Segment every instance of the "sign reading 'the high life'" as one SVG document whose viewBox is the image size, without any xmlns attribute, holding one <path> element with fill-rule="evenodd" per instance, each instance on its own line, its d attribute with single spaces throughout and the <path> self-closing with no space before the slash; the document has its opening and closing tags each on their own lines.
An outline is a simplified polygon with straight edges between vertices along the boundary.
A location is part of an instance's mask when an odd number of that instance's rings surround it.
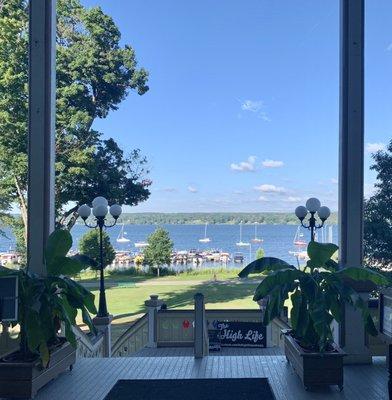
<svg viewBox="0 0 392 400">
<path fill-rule="evenodd" d="M 219 332 L 219 338 L 222 346 L 230 346 L 253 347 L 266 347 L 266 327 L 261 324 L 263 323 L 251 322 L 223 322 L 217 321 L 216 326 Z"/>
</svg>

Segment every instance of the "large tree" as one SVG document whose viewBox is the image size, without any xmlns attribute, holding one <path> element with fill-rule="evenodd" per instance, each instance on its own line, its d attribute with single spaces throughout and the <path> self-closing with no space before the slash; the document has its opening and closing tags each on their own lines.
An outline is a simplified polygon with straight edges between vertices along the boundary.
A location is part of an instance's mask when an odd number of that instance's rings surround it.
<svg viewBox="0 0 392 400">
<path fill-rule="evenodd" d="M 120 33 L 113 20 L 98 7 L 88 9 L 82 6 L 79 0 L 59 0 L 57 8 L 56 111 L 56 210 L 58 223 L 70 229 L 75 222 L 78 204 L 89 201 L 97 194 L 105 196 L 112 202 L 133 205 L 148 198 L 150 181 L 145 179 L 145 160 L 137 149 L 125 155 L 113 139 L 102 140 L 101 133 L 92 128 L 96 118 L 105 118 L 111 110 L 116 110 L 120 102 L 133 90 L 142 96 L 148 89 L 147 83 L 148 73 L 142 68 L 138 69 L 134 50 L 128 45 L 120 46 Z M 5 196 L 20 207 L 21 221 L 15 220 L 14 225 L 23 227 L 26 233 L 27 215 L 27 130 L 28 108 L 28 2 L 24 0 L 6 0 L 0 8 L 0 197 Z"/>
<path fill-rule="evenodd" d="M 365 202 L 364 225 L 364 242 L 365 258 L 368 263 L 372 265 L 385 266 L 392 264 L 392 140 L 385 151 L 379 151 L 373 154 L 374 164 L 371 169 L 377 172 L 376 192 Z"/>
<path fill-rule="evenodd" d="M 173 243 L 169 235 L 168 231 L 162 228 L 157 228 L 156 231 L 149 236 L 147 241 L 148 245 L 144 251 L 144 264 L 149 266 L 153 272 L 160 276 L 160 268 L 165 265 L 168 266 L 171 262 L 171 256 L 173 249 Z"/>
</svg>

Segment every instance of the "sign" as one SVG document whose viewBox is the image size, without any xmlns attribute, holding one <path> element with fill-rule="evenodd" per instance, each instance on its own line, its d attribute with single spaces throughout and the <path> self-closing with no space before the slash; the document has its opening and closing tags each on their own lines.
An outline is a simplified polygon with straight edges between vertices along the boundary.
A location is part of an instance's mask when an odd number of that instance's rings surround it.
<svg viewBox="0 0 392 400">
<path fill-rule="evenodd" d="M 219 351 L 221 350 L 220 331 L 217 329 L 210 329 L 208 330 L 209 342 L 209 351 Z"/>
<path fill-rule="evenodd" d="M 0 321 L 5 322 L 12 321 L 16 321 L 18 317 L 18 280 L 17 276 L 7 276 L 5 277 L 0 277 Z"/>
<path fill-rule="evenodd" d="M 255 347 L 266 347 L 266 327 L 262 323 L 254 322 L 227 322 L 217 321 L 216 326 L 219 331 L 219 338 L 222 346 Z"/>
<path fill-rule="evenodd" d="M 384 289 L 380 295 L 380 332 L 387 336 L 392 338 L 392 289 Z"/>
</svg>

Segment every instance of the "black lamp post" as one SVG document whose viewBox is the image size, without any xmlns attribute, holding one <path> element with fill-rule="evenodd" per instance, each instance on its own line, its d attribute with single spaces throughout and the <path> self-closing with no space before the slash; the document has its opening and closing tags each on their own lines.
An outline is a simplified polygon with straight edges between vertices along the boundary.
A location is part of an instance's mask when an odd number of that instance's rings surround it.
<svg viewBox="0 0 392 400">
<path fill-rule="evenodd" d="M 315 234 L 316 230 L 322 228 L 326 220 L 327 220 L 331 213 L 329 208 L 325 206 L 321 206 L 320 201 L 316 198 L 311 198 L 306 201 L 306 206 L 299 206 L 295 209 L 295 213 L 297 217 L 301 222 L 301 226 L 305 228 L 310 230 L 311 234 L 311 241 L 315 241 Z M 304 219 L 310 212 L 310 215 L 307 226 L 304 222 Z M 316 212 L 322 223 L 317 223 Z"/>
<path fill-rule="evenodd" d="M 100 287 L 98 317 L 107 317 L 108 315 L 105 291 L 104 276 L 104 266 L 103 243 L 103 229 L 106 228 L 113 227 L 116 223 L 118 218 L 122 212 L 122 207 L 116 204 L 109 207 L 109 212 L 114 219 L 114 223 L 110 224 L 106 224 L 106 217 L 108 213 L 108 202 L 104 197 L 98 196 L 92 202 L 92 210 L 86 203 L 79 207 L 78 212 L 79 215 L 83 220 L 86 226 L 90 228 L 99 228 L 100 262 Z M 95 223 L 90 226 L 87 222 L 87 218 L 91 215 L 91 211 L 95 218 Z"/>
</svg>

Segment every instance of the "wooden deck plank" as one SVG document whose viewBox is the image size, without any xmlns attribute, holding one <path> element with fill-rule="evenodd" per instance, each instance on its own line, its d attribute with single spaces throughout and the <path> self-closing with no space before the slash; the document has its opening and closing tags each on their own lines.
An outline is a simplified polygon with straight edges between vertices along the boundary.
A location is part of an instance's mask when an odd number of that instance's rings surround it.
<svg viewBox="0 0 392 400">
<path fill-rule="evenodd" d="M 84 400 L 89 399 L 102 400 L 118 379 L 151 379 L 158 378 L 169 379 L 214 378 L 263 377 L 268 378 L 278 400 L 387 400 L 387 374 L 385 359 L 376 359 L 373 365 L 365 366 L 345 366 L 345 390 L 341 393 L 335 388 L 319 390 L 308 392 L 304 390 L 300 381 L 286 361 L 284 356 L 279 355 L 263 356 L 258 355 L 246 356 L 231 355 L 206 357 L 202 359 L 196 360 L 191 356 L 184 356 L 168 357 L 169 350 L 164 357 L 138 357 L 103 359 L 82 359 L 78 360 L 72 372 L 65 373 L 42 389 L 37 396 L 35 400 Z M 176 354 L 185 354 L 181 352 Z"/>
</svg>

